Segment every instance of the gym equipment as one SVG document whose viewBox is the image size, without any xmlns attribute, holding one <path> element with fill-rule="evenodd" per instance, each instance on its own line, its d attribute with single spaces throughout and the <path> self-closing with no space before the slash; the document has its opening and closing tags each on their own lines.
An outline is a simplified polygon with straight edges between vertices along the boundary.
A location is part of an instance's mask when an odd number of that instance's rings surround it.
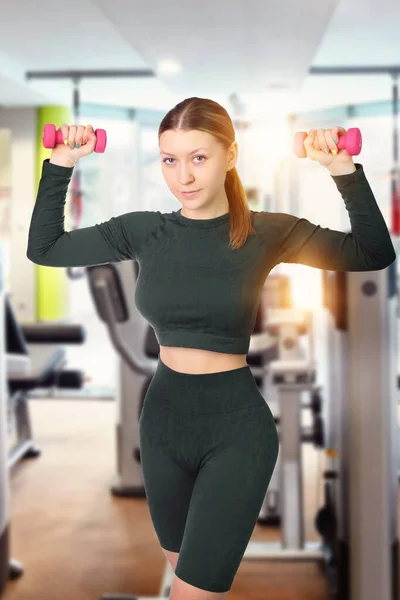
<svg viewBox="0 0 400 600">
<path fill-rule="evenodd" d="M 384 270 L 368 272 L 337 272 L 323 271 L 324 303 L 330 319 L 328 345 L 332 362 L 329 372 L 330 380 L 327 391 L 330 398 L 327 408 L 327 428 L 325 446 L 331 458 L 325 473 L 325 491 L 327 502 L 318 518 L 328 563 L 339 600 L 394 600 L 399 598 L 398 485 L 397 461 L 398 455 L 398 420 L 397 416 L 398 388 L 397 364 L 398 358 L 398 323 L 397 310 L 398 296 L 396 266 L 396 261 Z"/>
<path fill-rule="evenodd" d="M 346 149 L 349 155 L 354 156 L 360 154 L 362 147 L 362 136 L 360 130 L 357 128 L 348 128 L 346 135 L 339 135 L 339 138 L 337 146 L 338 149 Z M 307 154 L 304 145 L 304 141 L 308 134 L 305 132 L 297 132 L 294 137 L 294 152 L 298 158 L 306 158 Z"/>
<path fill-rule="evenodd" d="M 10 500 L 9 487 L 9 473 L 7 463 L 7 402 L 6 357 L 6 296 L 4 288 L 4 274 L 7 270 L 5 265 L 6 255 L 3 242 L 0 242 L 0 383 L 1 387 L 0 394 L 0 505 L 0 594 L 1 596 L 9 579 L 14 580 L 22 576 L 23 572 L 23 568 L 22 564 L 9 556 L 10 546 L 10 515 L 9 504 Z"/>
<path fill-rule="evenodd" d="M 6 316 L 6 366 L 8 389 L 10 395 L 8 403 L 8 421 L 11 426 L 15 422 L 14 428 L 16 436 L 16 440 L 9 453 L 9 467 L 13 466 L 20 458 L 35 457 L 40 454 L 33 442 L 27 401 L 29 391 L 35 388 L 56 387 L 81 388 L 83 383 L 83 376 L 81 371 L 69 370 L 61 370 L 66 361 L 64 345 L 70 343 L 83 343 L 85 339 L 85 331 L 80 325 L 40 324 L 29 324 L 20 326 L 16 319 L 8 295 L 5 300 Z M 64 344 L 59 346 L 55 344 Z"/>
<path fill-rule="evenodd" d="M 8 579 L 18 579 L 23 573 L 23 567 L 21 563 L 9 557 L 10 536 L 9 531 L 9 471 L 21 458 L 34 458 L 40 456 L 40 451 L 34 444 L 27 400 L 29 391 L 35 388 L 54 387 L 81 387 L 83 379 L 80 371 L 60 370 L 65 363 L 65 348 L 54 344 L 81 343 L 85 342 L 85 330 L 78 325 L 31 324 L 21 327 L 18 323 L 8 297 L 3 288 L 4 257 L 2 247 L 0 243 L 0 375 L 1 381 L 0 404 L 0 440 L 0 513 L 0 595 L 2 594 Z"/>
<path fill-rule="evenodd" d="M 56 144 L 63 144 L 64 142 L 62 132 L 59 128 L 57 131 L 55 125 L 51 124 L 47 124 L 44 126 L 43 139 L 43 146 L 46 148 L 54 148 Z M 103 129 L 96 129 L 95 133 L 97 140 L 94 151 L 98 153 L 104 153 L 107 144 L 107 140 L 106 131 Z"/>
<path fill-rule="evenodd" d="M 4 331 L 5 315 L 5 303 L 4 274 L 6 271 L 4 263 L 5 255 L 3 243 L 0 243 L 0 378 L 1 382 L 0 401 L 0 474 L 1 478 L 0 485 L 0 596 L 2 594 L 9 578 L 16 578 L 22 575 L 23 571 L 21 567 L 17 568 L 17 563 L 10 562 L 9 552 L 10 542 L 10 519 L 9 502 L 10 502 L 6 444 L 7 434 L 7 406 L 6 383 L 5 339 Z"/>
<path fill-rule="evenodd" d="M 84 378 L 81 371 L 62 369 L 66 362 L 65 344 L 85 343 L 86 337 L 86 330 L 80 325 L 44 323 L 20 325 L 17 320 L 7 295 L 5 301 L 6 351 L 6 368 L 9 397 L 8 402 L 8 467 L 11 468 L 21 459 L 38 457 L 41 452 L 34 443 L 28 404 L 29 392 L 36 388 L 48 388 L 52 387 L 77 389 L 82 387 Z"/>
<path fill-rule="evenodd" d="M 299 344 L 299 335 L 311 331 L 312 312 L 287 307 L 267 309 L 267 331 L 278 339 L 278 357 L 264 366 L 266 379 L 262 394 L 267 398 L 276 422 L 279 426 L 280 452 L 275 470 L 260 515 L 259 524 L 281 524 L 281 542 L 250 542 L 242 559 L 311 560 L 322 561 L 323 555 L 320 542 L 305 542 L 304 527 L 304 515 L 302 453 L 302 442 L 317 441 L 318 429 L 315 422 L 307 432 L 302 426 L 301 413 L 302 408 L 312 408 L 314 404 L 320 403 L 320 392 L 321 386 L 316 384 L 316 364 L 314 358 L 313 346 L 311 342 L 309 355 L 305 356 Z M 302 393 L 308 391 L 313 399 L 310 403 L 302 404 Z"/>
<path fill-rule="evenodd" d="M 399 596 L 398 489 L 397 461 L 399 434 L 397 420 L 397 291 L 396 268 L 393 263 L 387 269 L 370 272 L 338 272 L 323 271 L 324 303 L 328 317 L 327 336 L 330 364 L 325 406 L 325 422 L 318 416 L 314 433 L 330 462 L 324 474 L 325 503 L 316 516 L 315 525 L 323 540 L 320 549 L 304 541 L 302 485 L 300 395 L 304 389 L 311 389 L 315 377 L 312 360 L 308 364 L 301 360 L 272 361 L 268 367 L 272 384 L 278 389 L 280 410 L 280 483 L 282 494 L 282 545 L 250 542 L 243 558 L 296 559 L 315 559 L 324 567 L 330 586 L 331 596 L 338 600 L 396 600 Z M 278 321 L 285 322 L 284 315 L 275 310 L 273 316 Z M 293 334 L 285 339 L 288 347 L 293 346 Z M 293 316 L 285 320 L 295 321 Z"/>
<path fill-rule="evenodd" d="M 261 390 L 263 397 L 267 399 L 276 423 L 279 427 L 282 439 L 286 434 L 286 461 L 290 453 L 297 462 L 299 457 L 296 453 L 299 443 L 312 443 L 316 447 L 322 447 L 322 427 L 320 414 L 322 404 L 321 387 L 314 384 L 316 375 L 316 367 L 314 357 L 314 342 L 312 334 L 312 312 L 298 309 L 284 303 L 284 295 L 290 280 L 287 276 L 279 278 L 274 276 L 275 281 L 269 282 L 271 275 L 265 283 L 267 290 L 272 282 L 275 287 L 275 302 L 268 301 L 263 328 L 277 344 L 276 356 L 264 360 L 264 370 Z M 281 482 L 284 475 L 283 456 L 280 454 L 257 521 L 261 525 L 282 526 L 283 541 L 293 539 L 292 530 L 296 531 L 296 520 L 291 509 L 289 519 Z M 309 402 L 286 403 L 281 399 L 285 389 L 279 386 L 286 383 L 304 384 L 303 390 L 295 388 L 299 394 L 307 390 L 311 397 Z M 310 427 L 297 427 L 297 418 L 301 424 L 301 413 L 302 409 L 310 409 L 312 422 Z M 303 498 L 299 492 L 293 507 L 301 519 Z M 309 355 L 306 356 L 300 336 L 308 334 Z M 299 472 L 298 490 L 302 489 L 302 473 Z M 313 553 L 318 546 L 311 543 L 306 545 Z M 291 414 L 292 409 L 299 410 L 299 414 Z M 297 536 L 304 534 L 298 531 Z"/>
</svg>

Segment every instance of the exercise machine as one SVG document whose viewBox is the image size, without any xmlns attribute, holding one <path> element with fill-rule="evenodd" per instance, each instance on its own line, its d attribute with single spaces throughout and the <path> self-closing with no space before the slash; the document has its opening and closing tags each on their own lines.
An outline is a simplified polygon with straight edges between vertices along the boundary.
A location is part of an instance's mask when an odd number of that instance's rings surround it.
<svg viewBox="0 0 400 600">
<path fill-rule="evenodd" d="M 17 561 L 10 558 L 10 510 L 9 506 L 10 500 L 7 460 L 7 388 L 5 350 L 5 284 L 4 280 L 6 271 L 5 266 L 5 257 L 4 244 L 0 241 L 0 383 L 1 387 L 0 394 L 0 504 L 0 595 L 2 595 L 7 583 L 9 579 L 16 579 L 23 574 L 23 569 L 21 564 Z"/>
<path fill-rule="evenodd" d="M 82 387 L 84 379 L 82 371 L 63 369 L 67 361 L 65 344 L 80 344 L 85 342 L 86 332 L 82 325 L 68 324 L 36 323 L 20 325 L 15 316 L 9 297 L 5 295 L 4 303 L 5 313 L 6 346 L 5 359 L 8 392 L 7 413 L 8 467 L 12 468 L 19 460 L 38 457 L 41 453 L 34 440 L 29 410 L 28 400 L 35 397 L 29 393 L 40 388 L 52 389 L 57 388 L 67 388 L 76 389 Z"/>
<path fill-rule="evenodd" d="M 316 392 L 314 360 L 273 360 L 267 367 L 272 385 L 276 387 L 279 398 L 279 430 L 280 434 L 279 491 L 281 495 L 282 542 L 278 543 L 250 542 L 243 559 L 317 560 L 328 577 L 331 596 L 337 600 L 395 600 L 399 597 L 398 482 L 397 464 L 399 452 L 397 350 L 397 279 L 395 262 L 386 269 L 370 272 L 337 272 L 323 271 L 324 306 L 327 310 L 327 342 L 330 354 L 329 382 L 325 390 L 325 421 L 319 415 L 314 433 L 330 461 L 324 475 L 325 503 L 316 516 L 315 525 L 322 538 L 322 544 L 306 542 L 304 538 L 302 466 L 301 455 L 302 434 L 301 419 L 301 395 L 304 390 Z M 278 326 L 285 322 L 285 315 L 274 309 L 270 323 Z M 294 323 L 293 315 L 288 318 Z"/>
<path fill-rule="evenodd" d="M 334 591 L 341 600 L 394 600 L 399 598 L 398 488 L 398 378 L 397 373 L 398 351 L 398 298 L 396 261 L 386 269 L 370 272 L 324 272 L 325 303 L 331 319 L 329 346 L 331 350 L 333 362 L 330 372 L 328 415 L 327 422 L 332 424 L 326 432 L 326 448 L 330 450 L 330 464 L 324 475 L 326 503 L 316 521 L 323 539 L 325 553 L 335 586 Z"/>
<path fill-rule="evenodd" d="M 0 492 L 0 594 L 2 594 L 8 580 L 17 579 L 23 575 L 22 563 L 9 557 L 10 539 L 9 493 L 9 478 L 10 470 L 19 460 L 38 457 L 41 453 L 34 441 L 28 405 L 29 393 L 32 389 L 65 387 L 72 388 L 82 386 L 83 377 L 80 371 L 62 369 L 66 362 L 64 345 L 68 343 L 83 343 L 85 339 L 85 331 L 80 325 L 56 324 L 32 324 L 20 326 L 15 317 L 10 300 L 4 289 L 3 275 L 5 271 L 4 264 L 3 247 L 0 243 L 0 380 L 1 384 L 0 399 Z"/>
</svg>

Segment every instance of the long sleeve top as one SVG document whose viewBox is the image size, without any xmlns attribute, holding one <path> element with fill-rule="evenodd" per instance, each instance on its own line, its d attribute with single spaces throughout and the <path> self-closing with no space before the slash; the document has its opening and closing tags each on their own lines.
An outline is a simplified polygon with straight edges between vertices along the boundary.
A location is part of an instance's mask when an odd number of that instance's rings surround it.
<svg viewBox="0 0 400 600">
<path fill-rule="evenodd" d="M 139 261 L 139 275 L 134 292 L 136 307 L 154 329 L 159 345 L 201 348 L 218 352 L 244 354 L 248 352 L 265 278 L 278 263 L 298 263 L 321 269 L 343 271 L 371 271 L 387 268 L 396 258 L 391 237 L 361 164 L 356 163 L 356 172 L 332 177 L 348 211 L 352 232 L 335 231 L 290 214 L 251 210 L 251 220 L 257 235 L 250 235 L 240 249 L 232 249 L 229 245 L 229 212 L 212 219 L 194 219 L 183 216 L 180 210 L 167 213 L 156 211 L 132 211 L 91 226 L 68 232 L 64 230 L 64 212 L 68 187 L 74 169 L 52 164 L 47 158 L 43 163 L 42 174 L 28 234 L 27 258 L 36 264 L 57 267 L 98 265 L 126 260 Z"/>
</svg>

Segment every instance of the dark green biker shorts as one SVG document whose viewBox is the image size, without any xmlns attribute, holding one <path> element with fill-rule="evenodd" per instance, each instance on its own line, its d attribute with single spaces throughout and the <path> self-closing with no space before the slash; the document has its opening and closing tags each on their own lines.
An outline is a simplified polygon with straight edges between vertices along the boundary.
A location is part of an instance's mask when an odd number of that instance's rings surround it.
<svg viewBox="0 0 400 600">
<path fill-rule="evenodd" d="M 146 393 L 139 423 L 141 464 L 149 510 L 156 534 L 163 549 L 180 553 L 175 572 L 179 578 L 196 587 L 209 591 L 222 593 L 229 591 L 257 521 L 278 456 L 279 442 L 277 430 L 271 411 L 259 390 L 248 365 L 233 370 L 207 374 L 187 374 L 170 369 L 159 358 L 156 372 Z"/>
</svg>

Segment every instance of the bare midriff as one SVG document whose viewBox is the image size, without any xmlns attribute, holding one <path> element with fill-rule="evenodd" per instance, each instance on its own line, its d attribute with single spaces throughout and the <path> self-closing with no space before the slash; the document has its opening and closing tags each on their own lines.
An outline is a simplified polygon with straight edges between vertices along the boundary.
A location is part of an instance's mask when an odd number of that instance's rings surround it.
<svg viewBox="0 0 400 600">
<path fill-rule="evenodd" d="M 160 346 L 160 358 L 163 363 L 171 369 L 180 372 L 190 374 L 202 374 L 233 370 L 247 365 L 246 355 L 223 353 L 194 348 L 164 346 Z"/>
</svg>

